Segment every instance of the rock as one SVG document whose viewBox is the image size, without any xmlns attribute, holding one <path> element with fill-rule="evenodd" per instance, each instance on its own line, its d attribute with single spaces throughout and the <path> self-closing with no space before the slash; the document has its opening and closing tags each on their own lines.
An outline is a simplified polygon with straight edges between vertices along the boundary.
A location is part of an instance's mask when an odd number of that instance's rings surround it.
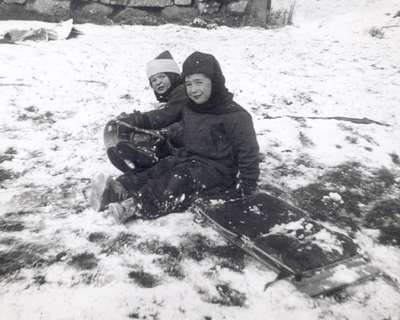
<svg viewBox="0 0 400 320">
<path fill-rule="evenodd" d="M 27 1 L 25 0 L 3 0 L 4 3 L 9 4 L 15 3 L 18 4 L 23 4 Z"/>
<path fill-rule="evenodd" d="M 267 20 L 268 12 L 268 8 L 270 5 L 270 1 L 267 0 L 267 4 L 264 0 L 252 0 L 250 11 L 247 20 L 246 24 L 248 25 L 265 27 Z"/>
<path fill-rule="evenodd" d="M 94 254 L 86 252 L 80 254 L 78 254 L 72 257 L 70 262 L 68 263 L 78 269 L 83 270 L 88 270 L 96 268 L 98 264 L 98 259 Z"/>
<path fill-rule="evenodd" d="M 240 1 L 231 2 L 227 5 L 227 9 L 229 13 L 241 15 L 245 13 L 249 1 L 247 0 L 238 0 Z"/>
<path fill-rule="evenodd" d="M 177 6 L 191 6 L 192 4 L 192 0 L 174 0 L 174 4 Z"/>
<path fill-rule="evenodd" d="M 218 13 L 220 9 L 221 5 L 221 3 L 216 1 L 210 0 L 212 1 L 200 1 L 197 3 L 197 7 L 201 15 L 205 14 L 206 15 L 210 15 Z"/>
<path fill-rule="evenodd" d="M 159 17 L 154 14 L 147 11 L 134 8 L 125 8 L 120 12 L 113 16 L 112 19 L 114 23 L 125 24 L 129 24 L 136 25 L 134 24 L 147 25 L 158 25 L 162 22 L 162 18 Z"/>
<path fill-rule="evenodd" d="M 192 21 L 199 13 L 197 9 L 193 7 L 185 7 L 171 6 L 173 7 L 168 7 L 163 9 L 161 12 L 161 16 L 164 18 L 169 22 L 179 22 Z"/>
<path fill-rule="evenodd" d="M 12 4 L 0 3 L 0 20 L 34 20 L 50 22 L 55 22 L 56 18 L 50 15 L 27 10 L 22 6 L 18 4 Z"/>
<path fill-rule="evenodd" d="M 113 7 L 109 6 L 99 3 L 91 2 L 93 3 L 88 3 L 82 4 L 75 8 L 73 12 L 74 21 L 78 23 L 88 23 L 93 22 L 91 23 L 106 24 L 112 24 L 112 21 L 107 17 L 113 13 Z"/>
<path fill-rule="evenodd" d="M 54 16 L 56 20 L 66 20 L 71 17 L 70 6 L 70 1 L 66 0 L 57 0 L 59 1 L 51 0 L 34 0 L 36 1 L 26 3 L 25 8 L 30 11 L 34 11 L 43 14 Z"/>
<path fill-rule="evenodd" d="M 102 4 L 92 2 L 94 3 L 89 3 L 84 5 L 80 10 L 83 15 L 85 15 L 92 16 L 90 15 L 106 17 L 112 13 L 113 12 L 113 8 L 109 6 Z"/>
<path fill-rule="evenodd" d="M 129 272 L 128 276 L 135 281 L 135 283 L 144 288 L 151 288 L 155 287 L 159 285 L 159 280 L 153 275 L 144 271 L 140 270 L 141 271 L 133 271 Z"/>
<path fill-rule="evenodd" d="M 199 28 L 211 29 L 215 29 L 217 26 L 217 25 L 213 23 L 209 23 L 203 19 L 196 17 L 190 24 L 191 26 Z"/>
<path fill-rule="evenodd" d="M 173 5 L 173 0 L 99 0 L 99 2 L 107 4 L 116 5 L 126 6 L 131 7 L 161 7 L 161 8 Z"/>
</svg>

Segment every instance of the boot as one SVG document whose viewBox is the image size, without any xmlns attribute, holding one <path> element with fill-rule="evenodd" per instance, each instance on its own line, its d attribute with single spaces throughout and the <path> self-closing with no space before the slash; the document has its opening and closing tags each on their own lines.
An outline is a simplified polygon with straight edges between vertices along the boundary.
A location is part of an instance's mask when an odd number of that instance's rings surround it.
<svg viewBox="0 0 400 320">
<path fill-rule="evenodd" d="M 105 213 L 106 214 L 103 215 L 112 217 L 115 221 L 117 223 L 124 223 L 130 218 L 135 217 L 137 218 L 141 216 L 138 213 L 137 207 L 133 198 L 130 198 L 120 203 L 114 202 L 109 204 L 108 209 Z"/>
<path fill-rule="evenodd" d="M 123 172 L 128 172 L 132 170 L 132 166 L 131 166 L 122 158 L 121 157 L 118 153 L 116 147 L 111 147 L 107 149 L 107 155 L 112 164 L 118 169 Z"/>
<path fill-rule="evenodd" d="M 112 202 L 117 202 L 122 201 L 128 198 L 128 192 L 121 183 L 115 180 L 110 176 L 106 176 L 101 173 L 94 178 L 92 183 L 92 187 L 91 194 L 89 200 L 90 205 L 94 210 L 98 211 L 102 211 Z"/>
</svg>

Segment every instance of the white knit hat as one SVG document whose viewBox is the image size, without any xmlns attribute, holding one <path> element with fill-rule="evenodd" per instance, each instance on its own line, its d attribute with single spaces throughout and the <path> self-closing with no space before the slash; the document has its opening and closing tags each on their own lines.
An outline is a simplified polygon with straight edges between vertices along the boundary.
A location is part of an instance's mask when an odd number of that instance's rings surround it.
<svg viewBox="0 0 400 320">
<path fill-rule="evenodd" d="M 175 73 L 179 75 L 180 75 L 180 71 L 179 67 L 175 61 L 174 60 L 170 52 L 168 51 L 164 51 L 153 60 L 147 63 L 146 71 L 147 75 L 147 76 L 150 80 L 150 77 L 158 73 L 164 73 L 168 72 Z"/>
</svg>

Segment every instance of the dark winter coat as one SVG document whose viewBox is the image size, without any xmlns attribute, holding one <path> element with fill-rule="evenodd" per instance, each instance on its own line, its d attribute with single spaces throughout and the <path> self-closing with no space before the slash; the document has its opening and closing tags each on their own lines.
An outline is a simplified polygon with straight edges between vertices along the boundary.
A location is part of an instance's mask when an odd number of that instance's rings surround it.
<svg viewBox="0 0 400 320">
<path fill-rule="evenodd" d="M 234 180 L 238 172 L 241 185 L 246 189 L 254 189 L 259 175 L 259 168 L 258 157 L 259 149 L 251 117 L 248 112 L 231 99 L 227 99 L 208 112 L 198 112 L 178 100 L 171 100 L 164 109 L 147 112 L 142 115 L 141 125 L 148 129 L 160 129 L 170 125 L 175 122 L 183 121 L 183 148 L 177 156 L 182 161 L 198 160 L 216 168 L 229 179 Z"/>
</svg>

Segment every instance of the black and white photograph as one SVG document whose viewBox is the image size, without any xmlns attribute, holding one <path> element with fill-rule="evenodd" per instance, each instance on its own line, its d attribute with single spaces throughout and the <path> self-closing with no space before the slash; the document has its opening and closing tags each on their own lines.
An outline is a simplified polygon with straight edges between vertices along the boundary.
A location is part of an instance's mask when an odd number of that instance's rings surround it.
<svg viewBox="0 0 400 320">
<path fill-rule="evenodd" d="M 0 0 L 0 320 L 400 320 L 400 0 Z"/>
</svg>

